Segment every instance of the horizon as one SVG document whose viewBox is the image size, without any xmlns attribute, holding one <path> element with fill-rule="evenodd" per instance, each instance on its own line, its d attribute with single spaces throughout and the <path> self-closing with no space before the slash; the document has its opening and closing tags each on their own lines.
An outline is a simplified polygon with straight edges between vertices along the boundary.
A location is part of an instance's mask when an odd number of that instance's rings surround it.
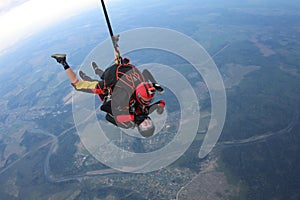
<svg viewBox="0 0 300 200">
<path fill-rule="evenodd" d="M 100 1 L 96 0 L 66 0 L 62 1 L 58 0 L 19 0 L 15 1 L 9 0 L 4 0 L 0 2 L 0 27 L 6 27 L 1 29 L 0 36 L 0 56 L 6 53 L 12 47 L 20 41 L 24 39 L 28 38 L 33 35 L 60 21 L 65 20 L 69 18 L 98 7 Z M 105 0 L 106 2 L 117 1 L 122 1 L 120 0 Z"/>
</svg>

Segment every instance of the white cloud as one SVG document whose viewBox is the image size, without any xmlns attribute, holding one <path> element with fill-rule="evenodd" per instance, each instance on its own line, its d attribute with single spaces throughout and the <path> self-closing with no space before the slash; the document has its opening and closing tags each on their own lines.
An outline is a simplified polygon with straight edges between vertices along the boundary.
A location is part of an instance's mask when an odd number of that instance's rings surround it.
<svg viewBox="0 0 300 200">
<path fill-rule="evenodd" d="M 4 8 L 10 4 L 12 2 L 9 0 L 4 0 L 0 1 L 0 10 L 4 9 Z"/>
<path fill-rule="evenodd" d="M 29 0 L 1 0 L 0 5 L 0 13 L 3 12 L 4 12 L 12 8 L 13 7 L 17 6 Z"/>
<path fill-rule="evenodd" d="M 81 12 L 88 9 L 95 8 L 99 6 L 99 0 L 29 0 L 24 3 L 12 8 L 5 12 L 0 12 L 0 56 L 5 50 L 5 49 L 11 46 L 23 38 L 33 34 L 37 31 L 41 30 L 54 23 L 65 19 L 73 15 L 79 14 Z M 9 2 L 6 0 L 1 0 L 0 8 L 9 5 Z"/>
</svg>

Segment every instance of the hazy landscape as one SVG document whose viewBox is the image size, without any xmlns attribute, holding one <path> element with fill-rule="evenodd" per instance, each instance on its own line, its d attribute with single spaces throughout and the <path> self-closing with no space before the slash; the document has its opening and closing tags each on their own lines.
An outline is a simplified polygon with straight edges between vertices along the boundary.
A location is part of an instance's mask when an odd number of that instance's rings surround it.
<svg viewBox="0 0 300 200">
<path fill-rule="evenodd" d="M 133 28 L 150 27 L 162 27 L 177 30 L 189 36 L 201 44 L 213 58 L 222 76 L 226 88 L 227 110 L 225 125 L 219 140 L 211 153 L 203 159 L 199 159 L 198 153 L 208 126 L 211 109 L 210 96 L 203 80 L 186 61 L 173 55 L 156 50 L 147 50 L 128 54 L 132 61 L 138 65 L 149 62 L 165 64 L 178 70 L 188 79 L 200 98 L 201 114 L 200 126 L 194 141 L 184 155 L 171 165 L 158 171 L 141 174 L 134 174 L 118 172 L 102 164 L 89 153 L 80 140 L 73 121 L 71 98 L 73 90 L 62 69 L 50 57 L 51 53 L 66 52 L 70 63 L 77 71 L 89 52 L 107 37 L 107 30 L 102 14 L 99 9 L 75 16 L 29 38 L 16 45 L 0 58 L 0 110 L 0 199 L 196 199 L 250 199 L 287 199 L 296 200 L 300 199 L 300 134 L 299 112 L 300 100 L 300 4 L 296 1 L 251 1 L 243 2 L 232 0 L 226 2 L 217 0 L 209 1 L 143 1 L 131 0 L 125 4 L 109 7 L 115 32 L 122 32 Z M 166 100 L 169 113 L 166 130 L 154 137 L 145 140 L 124 135 L 120 141 L 115 135 L 117 145 L 135 152 L 146 152 L 167 144 L 172 140 L 177 129 L 180 116 L 179 105 L 168 89 L 161 97 Z M 104 114 L 98 111 L 98 120 L 104 120 Z"/>
</svg>

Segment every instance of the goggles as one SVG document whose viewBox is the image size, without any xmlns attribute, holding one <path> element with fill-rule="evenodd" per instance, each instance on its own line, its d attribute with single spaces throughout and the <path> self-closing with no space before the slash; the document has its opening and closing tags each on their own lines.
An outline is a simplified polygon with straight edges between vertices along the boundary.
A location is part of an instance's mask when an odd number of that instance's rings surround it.
<svg viewBox="0 0 300 200">
<path fill-rule="evenodd" d="M 139 93 L 138 96 L 138 97 L 141 102 L 145 105 L 149 105 L 152 101 L 153 99 L 152 98 L 148 100 L 147 99 L 143 99 Z"/>
</svg>

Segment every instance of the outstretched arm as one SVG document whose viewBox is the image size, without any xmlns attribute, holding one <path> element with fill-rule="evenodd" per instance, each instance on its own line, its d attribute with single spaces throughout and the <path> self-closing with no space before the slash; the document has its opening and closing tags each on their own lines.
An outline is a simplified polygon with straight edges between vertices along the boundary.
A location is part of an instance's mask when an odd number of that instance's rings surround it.
<svg viewBox="0 0 300 200">
<path fill-rule="evenodd" d="M 157 82 L 151 73 L 147 69 L 143 70 L 142 74 L 143 74 L 147 82 L 148 81 L 152 82 L 152 83 L 154 87 L 158 92 L 160 94 L 161 94 L 165 91 L 164 90 Z"/>
<path fill-rule="evenodd" d="M 165 106 L 165 102 L 164 100 L 160 100 L 156 102 L 149 106 L 148 111 L 149 109 L 149 114 L 150 114 L 156 110 L 158 114 L 162 114 L 164 111 Z"/>
<path fill-rule="evenodd" d="M 153 83 L 157 83 L 157 82 L 154 78 L 150 71 L 146 69 L 144 69 L 142 73 L 147 81 L 149 81 Z"/>
<path fill-rule="evenodd" d="M 147 119 L 149 114 L 150 114 L 156 110 L 158 114 L 162 114 L 164 111 L 165 105 L 165 101 L 163 100 L 159 100 L 161 101 L 158 101 L 148 107 L 148 111 L 145 113 L 140 114 L 138 115 L 135 113 L 121 114 L 117 116 L 116 117 L 118 122 L 124 122 L 133 121 L 137 124 L 143 123 L 142 122 L 146 119 Z"/>
</svg>

